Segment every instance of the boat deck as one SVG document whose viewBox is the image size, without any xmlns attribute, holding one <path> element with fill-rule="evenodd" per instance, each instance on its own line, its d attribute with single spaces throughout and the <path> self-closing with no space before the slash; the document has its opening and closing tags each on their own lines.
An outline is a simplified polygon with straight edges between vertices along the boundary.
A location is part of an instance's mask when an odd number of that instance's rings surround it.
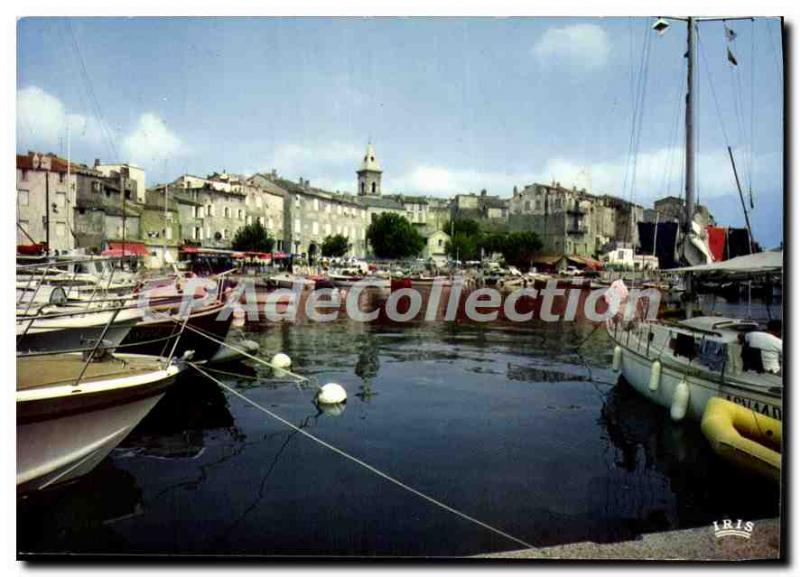
<svg viewBox="0 0 800 577">
<path fill-rule="evenodd" d="M 72 384 L 78 377 L 85 363 L 79 355 L 64 354 L 49 356 L 39 356 L 17 359 L 17 391 L 57 385 Z M 94 381 L 145 374 L 162 368 L 159 362 L 152 358 L 132 358 L 122 359 L 114 357 L 106 360 L 89 363 L 80 382 Z"/>
</svg>

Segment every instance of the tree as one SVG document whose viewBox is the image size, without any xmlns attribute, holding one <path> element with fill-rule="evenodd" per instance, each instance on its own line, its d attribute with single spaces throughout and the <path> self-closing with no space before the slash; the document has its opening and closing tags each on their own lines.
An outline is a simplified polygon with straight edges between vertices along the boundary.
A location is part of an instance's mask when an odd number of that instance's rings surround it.
<svg viewBox="0 0 800 577">
<path fill-rule="evenodd" d="M 321 249 L 323 257 L 339 257 L 343 256 L 347 253 L 351 246 L 346 236 L 339 234 L 334 235 L 329 235 L 324 238 Z"/>
<path fill-rule="evenodd" d="M 503 235 L 493 235 L 488 242 L 493 252 L 500 252 L 503 256 L 507 264 L 512 265 L 524 270 L 530 267 L 532 259 L 542 249 L 542 242 L 536 233 L 531 231 L 524 232 L 516 232 Z"/>
<path fill-rule="evenodd" d="M 452 258 L 462 260 L 476 260 L 480 258 L 480 252 L 484 236 L 481 230 L 480 225 L 477 221 L 470 219 L 456 219 L 447 223 L 443 226 L 443 230 L 451 237 L 446 246 L 446 251 Z"/>
<path fill-rule="evenodd" d="M 479 237 L 469 235 L 462 232 L 456 232 L 446 244 L 445 250 L 451 257 L 462 261 L 469 260 L 476 260 L 480 258 L 480 246 Z"/>
<path fill-rule="evenodd" d="M 240 228 L 236 232 L 232 244 L 234 250 L 257 252 L 271 252 L 274 245 L 274 239 L 266 229 L 260 222 L 257 221 Z"/>
<path fill-rule="evenodd" d="M 366 236 L 375 256 L 382 258 L 406 258 L 416 256 L 421 252 L 425 245 L 425 241 L 421 235 L 405 217 L 395 213 L 387 212 L 378 216 L 376 220 L 369 225 Z"/>
</svg>

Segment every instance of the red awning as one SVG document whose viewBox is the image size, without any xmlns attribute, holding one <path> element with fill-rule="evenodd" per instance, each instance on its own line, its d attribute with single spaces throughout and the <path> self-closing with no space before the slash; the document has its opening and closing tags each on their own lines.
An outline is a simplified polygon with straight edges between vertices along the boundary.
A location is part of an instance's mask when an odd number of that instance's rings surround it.
<svg viewBox="0 0 800 577">
<path fill-rule="evenodd" d="M 108 243 L 109 245 L 107 249 L 102 252 L 102 256 L 109 256 L 116 257 L 123 256 L 123 251 L 125 256 L 148 256 L 149 252 L 144 244 L 145 243 L 131 242 L 124 242 L 126 243 L 112 241 Z"/>
</svg>

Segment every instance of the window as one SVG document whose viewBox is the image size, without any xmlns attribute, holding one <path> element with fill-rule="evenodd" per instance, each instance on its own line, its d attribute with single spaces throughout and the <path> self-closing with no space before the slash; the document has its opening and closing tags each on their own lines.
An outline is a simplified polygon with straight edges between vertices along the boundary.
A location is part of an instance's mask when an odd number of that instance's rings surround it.
<svg viewBox="0 0 800 577">
<path fill-rule="evenodd" d="M 223 215 L 224 213 L 224 218 L 230 218 L 230 208 L 226 206 L 224 208 Z"/>
<path fill-rule="evenodd" d="M 360 192 L 362 195 L 365 194 L 365 182 L 361 181 L 363 182 L 360 182 Z"/>
<path fill-rule="evenodd" d="M 262 216 L 258 216 L 257 219 L 258 223 L 262 225 L 263 227 L 264 223 L 264 217 Z"/>
<path fill-rule="evenodd" d="M 376 184 L 377 183 L 373 182 L 371 184 L 371 191 L 374 195 L 376 192 Z"/>
<path fill-rule="evenodd" d="M 206 216 L 213 216 L 214 212 L 214 208 L 212 204 L 208 204 L 206 208 Z"/>
<path fill-rule="evenodd" d="M 315 198 L 314 201 L 314 211 L 319 211 L 319 199 Z"/>
<path fill-rule="evenodd" d="M 330 223 L 325 223 L 324 228 L 325 232 L 325 236 L 330 236 L 332 231 L 332 228 Z"/>
<path fill-rule="evenodd" d="M 56 234 L 58 237 L 62 237 L 66 236 L 66 224 L 63 222 L 57 222 L 56 225 Z"/>
<path fill-rule="evenodd" d="M 166 227 L 166 238 L 169 240 L 171 240 L 173 235 L 172 227 L 168 227 L 167 229 Z"/>
<path fill-rule="evenodd" d="M 246 219 L 246 223 L 247 225 L 251 225 L 253 221 L 253 219 L 252 215 L 247 215 Z"/>
<path fill-rule="evenodd" d="M 238 209 L 238 219 L 240 220 L 244 220 L 245 217 L 243 209 Z"/>
<path fill-rule="evenodd" d="M 312 234 L 314 235 L 318 235 L 319 233 L 319 225 L 317 221 L 314 221 L 312 224 Z"/>
<path fill-rule="evenodd" d="M 293 227 L 295 232 L 299 232 L 301 229 L 301 223 L 299 218 L 295 218 L 297 219 L 294 219 L 294 227 Z"/>
<path fill-rule="evenodd" d="M 440 247 L 440 249 L 443 245 L 443 241 L 440 237 L 440 239 L 438 239 L 438 247 Z"/>
<path fill-rule="evenodd" d="M 20 206 L 28 206 L 29 204 L 29 191 L 25 190 L 18 190 L 18 202 Z"/>
<path fill-rule="evenodd" d="M 58 192 L 56 195 L 56 206 L 62 208 L 66 206 L 66 193 Z"/>
</svg>

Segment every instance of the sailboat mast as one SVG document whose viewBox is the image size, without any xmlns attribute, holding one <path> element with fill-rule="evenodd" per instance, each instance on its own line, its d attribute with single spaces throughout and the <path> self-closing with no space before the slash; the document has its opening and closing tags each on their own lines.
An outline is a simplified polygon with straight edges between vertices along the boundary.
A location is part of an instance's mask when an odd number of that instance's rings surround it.
<svg viewBox="0 0 800 577">
<path fill-rule="evenodd" d="M 694 124 L 693 120 L 694 110 L 694 74 L 696 55 L 696 26 L 694 17 L 689 17 L 687 23 L 687 88 L 685 114 L 685 206 L 686 212 L 684 216 L 684 243 L 689 242 L 689 235 L 692 230 L 692 223 L 695 211 L 695 189 Z"/>
</svg>

